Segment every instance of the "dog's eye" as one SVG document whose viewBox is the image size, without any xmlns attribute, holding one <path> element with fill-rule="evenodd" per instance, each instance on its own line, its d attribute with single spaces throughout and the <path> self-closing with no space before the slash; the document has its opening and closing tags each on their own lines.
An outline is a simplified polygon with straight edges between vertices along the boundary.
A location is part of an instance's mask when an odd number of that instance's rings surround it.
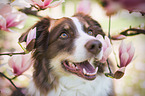
<svg viewBox="0 0 145 96">
<path fill-rule="evenodd" d="M 62 33 L 60 36 L 60 38 L 64 38 L 62 39 L 68 38 L 68 35 L 66 33 Z"/>
<path fill-rule="evenodd" d="M 93 36 L 93 34 L 92 30 L 90 30 L 86 33 L 89 35 Z"/>
</svg>

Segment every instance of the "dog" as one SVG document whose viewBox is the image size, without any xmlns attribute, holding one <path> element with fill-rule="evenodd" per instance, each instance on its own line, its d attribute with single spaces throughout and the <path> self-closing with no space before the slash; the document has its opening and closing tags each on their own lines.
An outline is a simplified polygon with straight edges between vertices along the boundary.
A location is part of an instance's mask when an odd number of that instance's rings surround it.
<svg viewBox="0 0 145 96">
<path fill-rule="evenodd" d="M 95 37 L 99 34 L 100 34 L 105 37 L 105 34 L 102 29 L 100 24 L 89 16 L 85 14 L 81 13 L 78 13 L 71 17 L 65 17 L 58 19 L 53 19 L 49 17 L 45 18 L 44 18 L 37 23 L 33 28 L 36 27 L 36 39 L 34 43 L 33 52 L 34 68 L 33 77 L 28 87 L 28 91 L 26 96 L 114 96 L 113 87 L 113 82 L 111 78 L 105 76 L 104 74 L 108 69 L 107 70 L 107 65 L 99 62 L 99 60 L 102 56 L 102 43 L 98 40 Z M 26 41 L 28 32 L 23 34 L 20 38 L 20 42 L 24 42 Z"/>
</svg>

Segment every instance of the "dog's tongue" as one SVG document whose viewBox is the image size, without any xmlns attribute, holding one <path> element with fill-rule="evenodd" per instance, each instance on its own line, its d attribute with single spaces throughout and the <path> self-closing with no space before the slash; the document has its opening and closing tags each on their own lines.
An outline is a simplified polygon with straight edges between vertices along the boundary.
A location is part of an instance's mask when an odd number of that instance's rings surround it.
<svg viewBox="0 0 145 96">
<path fill-rule="evenodd" d="M 82 72 L 83 68 L 85 68 L 85 69 L 88 73 L 92 73 L 95 72 L 95 68 L 87 61 L 79 63 L 76 64 L 79 69 L 81 69 Z"/>
</svg>

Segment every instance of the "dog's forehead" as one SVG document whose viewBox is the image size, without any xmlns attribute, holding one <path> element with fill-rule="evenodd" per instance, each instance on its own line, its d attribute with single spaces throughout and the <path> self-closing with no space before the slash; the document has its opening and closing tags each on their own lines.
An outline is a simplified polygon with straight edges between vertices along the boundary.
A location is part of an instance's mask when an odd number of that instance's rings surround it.
<svg viewBox="0 0 145 96">
<path fill-rule="evenodd" d="M 65 17 L 58 19 L 54 20 L 56 21 L 51 24 L 53 25 L 52 28 L 53 29 L 59 26 L 63 25 L 64 30 L 65 29 L 70 29 L 68 28 L 72 27 L 78 28 L 78 26 L 82 27 L 80 26 L 85 26 L 87 29 L 90 25 L 89 22 L 86 21 L 86 18 L 82 17 L 80 18 L 76 16 L 72 16 L 74 17 Z"/>
<path fill-rule="evenodd" d="M 71 19 L 67 17 L 63 17 L 63 18 L 58 19 L 57 18 L 53 24 L 53 28 L 51 29 L 57 28 L 55 27 L 60 27 L 60 26 L 64 28 L 64 29 L 68 29 L 73 26 L 74 26 L 74 25 Z"/>
</svg>

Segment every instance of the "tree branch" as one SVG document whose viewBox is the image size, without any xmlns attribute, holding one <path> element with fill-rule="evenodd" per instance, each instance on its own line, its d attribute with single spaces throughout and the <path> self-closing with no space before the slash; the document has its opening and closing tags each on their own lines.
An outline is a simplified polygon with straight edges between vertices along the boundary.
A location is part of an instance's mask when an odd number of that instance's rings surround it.
<svg viewBox="0 0 145 96">
<path fill-rule="evenodd" d="M 2 55 L 9 55 L 9 56 L 22 54 L 27 54 L 24 52 L 20 52 L 18 53 L 0 53 L 0 57 Z"/>
<path fill-rule="evenodd" d="M 20 89 L 17 87 L 16 86 L 9 77 L 8 77 L 1 72 L 0 71 L 0 76 L 1 76 L 5 78 L 10 81 L 11 84 L 18 90 Z"/>
<path fill-rule="evenodd" d="M 120 34 L 127 36 L 132 36 L 140 34 L 145 34 L 145 29 L 138 29 L 134 28 L 130 28 L 126 30 L 121 32 Z"/>
<path fill-rule="evenodd" d="M 33 6 L 31 7 L 29 8 L 20 9 L 19 11 L 20 11 L 28 15 L 31 15 L 41 18 L 43 17 L 37 14 L 38 12 L 39 11 L 32 10 L 32 7 L 35 7 Z"/>
<path fill-rule="evenodd" d="M 112 74 L 112 72 L 110 66 L 108 58 L 107 60 L 107 64 L 110 74 Z"/>
</svg>

